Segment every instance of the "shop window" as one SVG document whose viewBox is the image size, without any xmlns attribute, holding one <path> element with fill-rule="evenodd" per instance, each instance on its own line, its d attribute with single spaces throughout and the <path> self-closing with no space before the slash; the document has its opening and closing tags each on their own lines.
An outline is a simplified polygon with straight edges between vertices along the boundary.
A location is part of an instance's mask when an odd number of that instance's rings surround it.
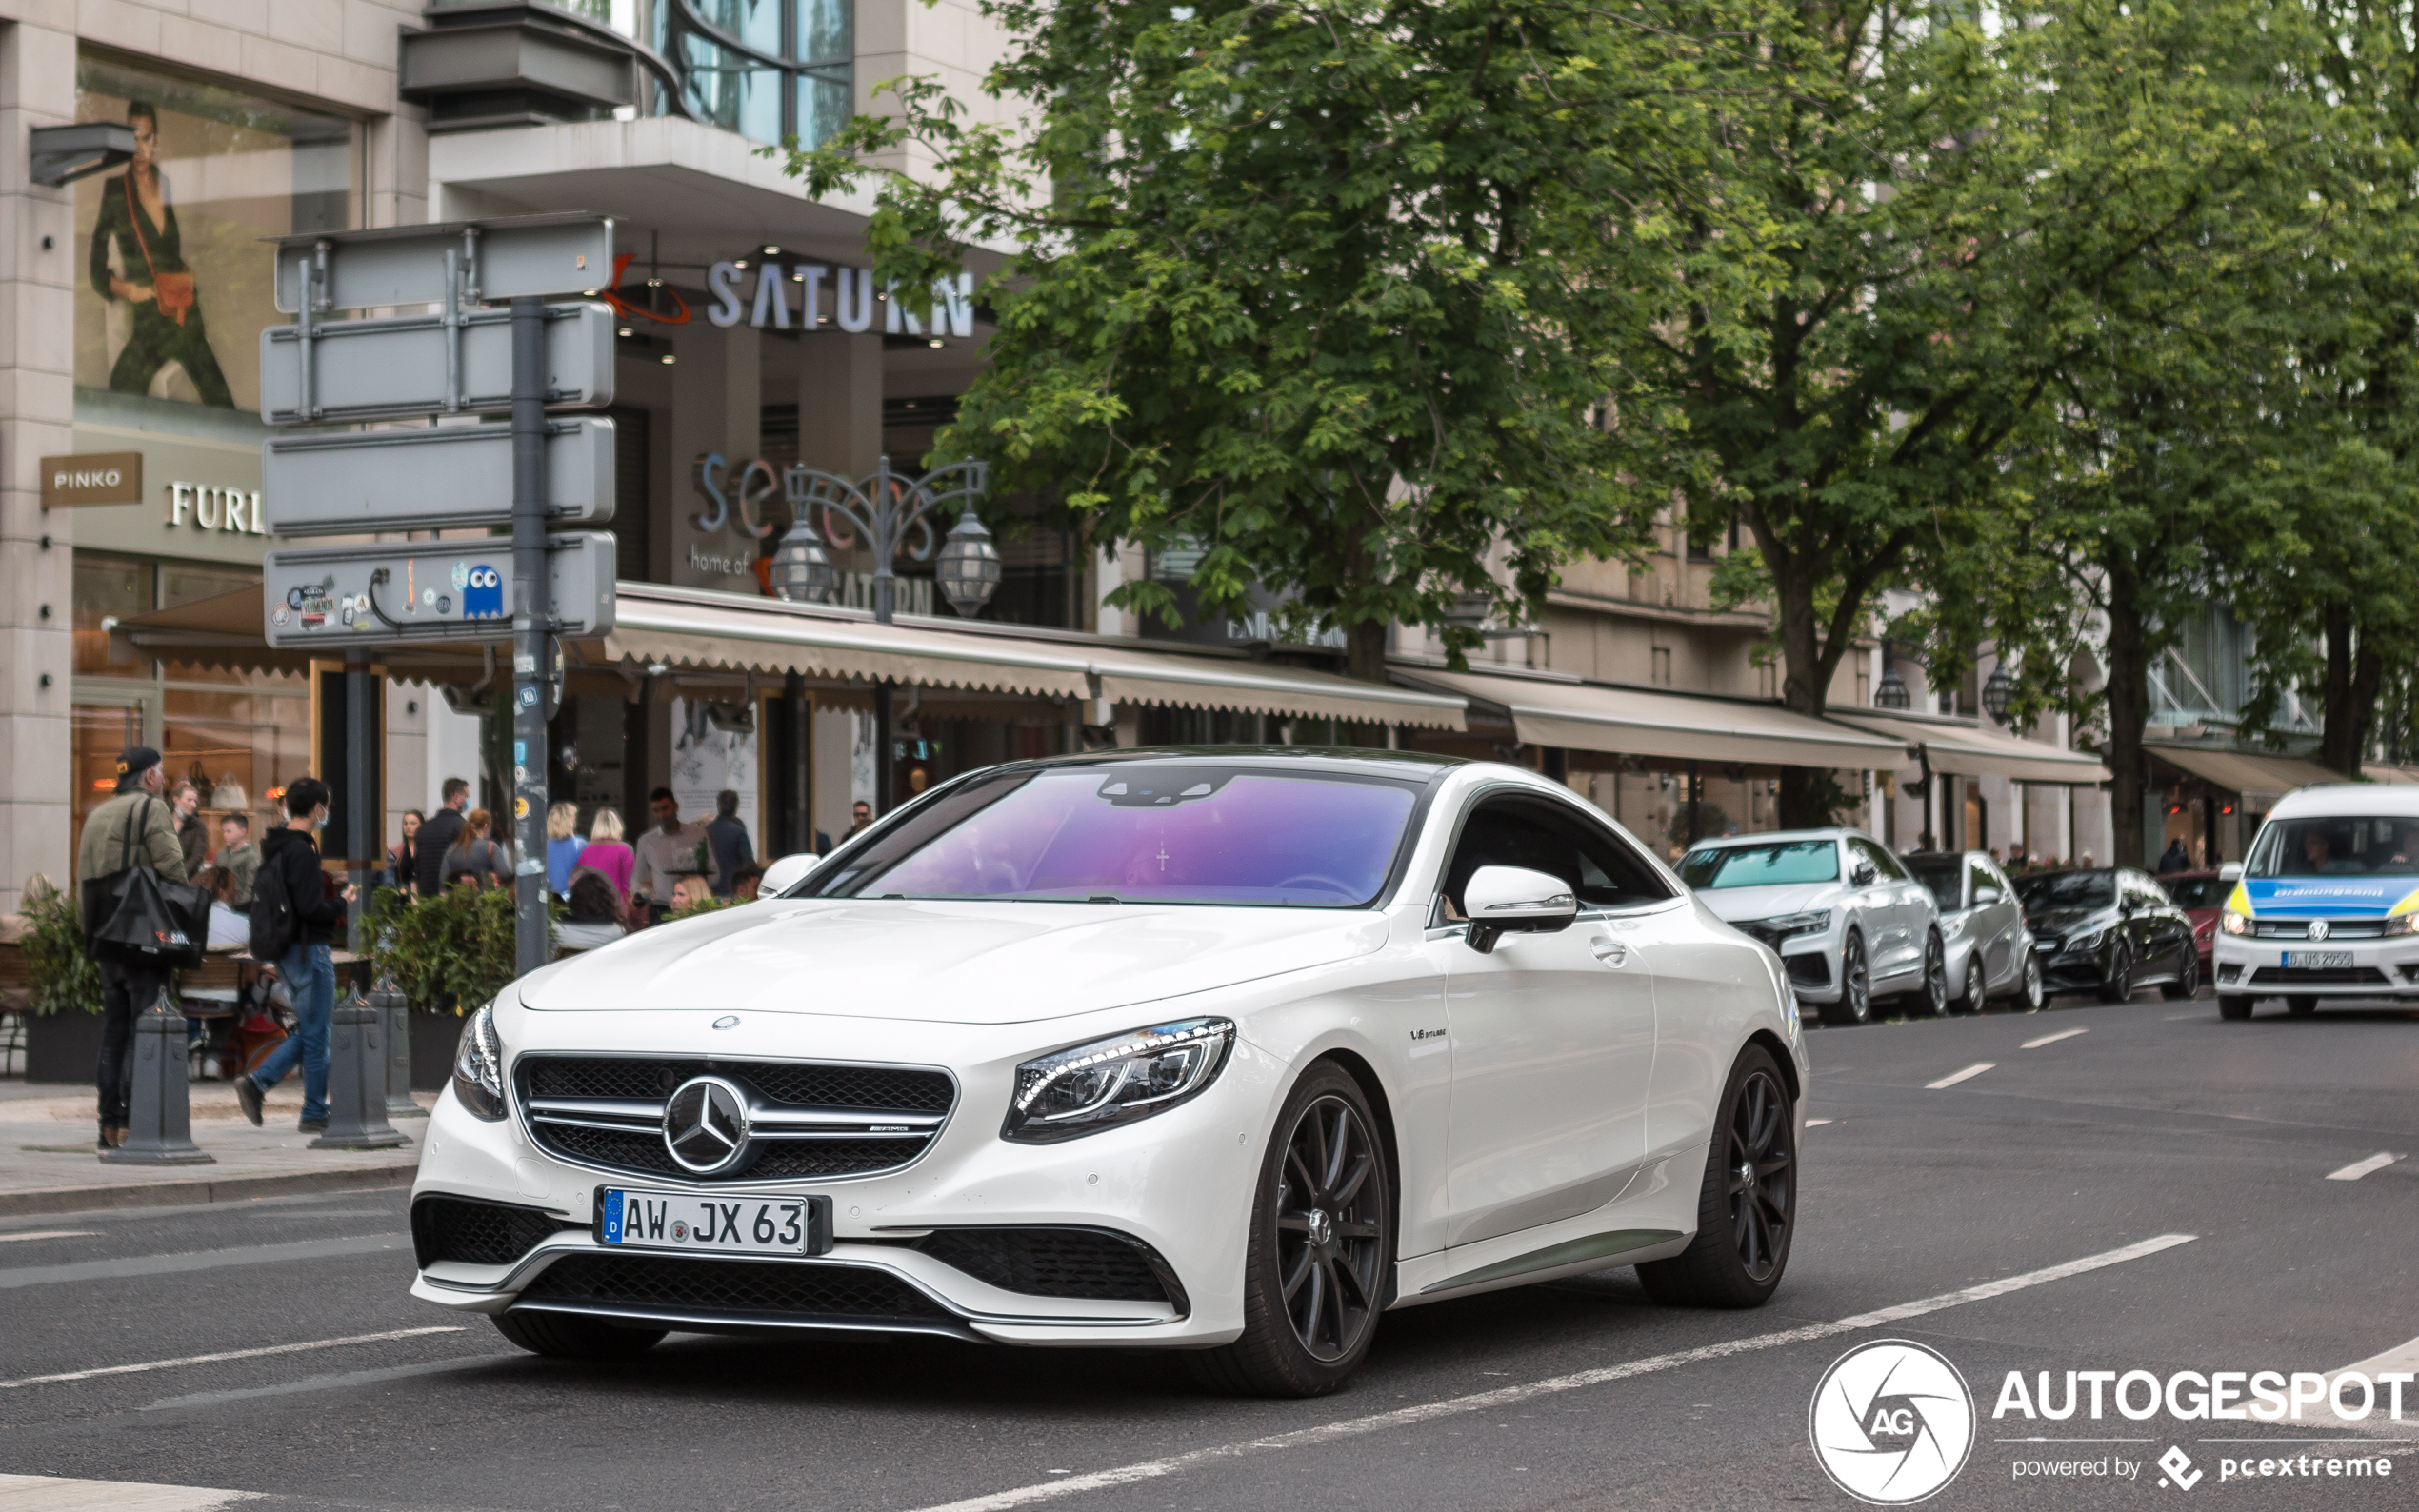
<svg viewBox="0 0 2419 1512">
<path fill-rule="evenodd" d="M 135 134 L 136 157 L 121 170 L 80 179 L 73 187 L 79 275 L 76 291 L 74 375 L 78 388 L 143 400 L 181 401 L 240 410 L 258 409 L 258 331 L 291 319 L 273 309 L 270 256 L 261 238 L 360 225 L 358 131 L 350 121 L 99 57 L 78 59 L 77 120 L 130 124 Z"/>
<path fill-rule="evenodd" d="M 72 595 L 73 672 L 77 675 L 147 676 L 150 667 L 125 642 L 112 640 L 108 627 L 116 620 L 143 613 L 154 607 L 154 569 L 150 564 L 77 552 L 73 564 Z"/>
<path fill-rule="evenodd" d="M 310 771 L 309 696 L 302 678 L 260 678 L 255 686 L 223 691 L 203 691 L 170 686 L 162 695 L 161 752 L 169 782 L 191 781 L 199 792 L 213 852 L 219 845 L 218 822 L 228 814 L 246 814 L 253 840 L 263 833 L 287 785 Z"/>
</svg>

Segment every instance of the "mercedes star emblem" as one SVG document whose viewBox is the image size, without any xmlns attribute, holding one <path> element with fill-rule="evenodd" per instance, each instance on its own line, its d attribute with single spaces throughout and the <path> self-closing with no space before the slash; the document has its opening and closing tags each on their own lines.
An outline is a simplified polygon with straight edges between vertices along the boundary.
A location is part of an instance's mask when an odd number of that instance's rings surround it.
<svg viewBox="0 0 2419 1512">
<path fill-rule="evenodd" d="M 2307 927 L 2307 938 L 2312 941 L 2324 941 L 2329 937 L 2329 925 L 2326 920 L 2313 920 Z"/>
<path fill-rule="evenodd" d="M 717 1077 L 700 1076 L 682 1084 L 667 1103 L 663 1122 L 663 1140 L 670 1154 L 684 1170 L 702 1175 L 724 1173 L 732 1168 L 748 1151 L 750 1130 L 745 1095 L 733 1084 Z"/>
</svg>

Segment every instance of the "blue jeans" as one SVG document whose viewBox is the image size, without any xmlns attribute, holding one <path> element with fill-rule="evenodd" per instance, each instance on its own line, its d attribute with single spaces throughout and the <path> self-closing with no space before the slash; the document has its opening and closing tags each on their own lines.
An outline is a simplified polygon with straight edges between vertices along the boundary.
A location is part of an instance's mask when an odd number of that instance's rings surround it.
<svg viewBox="0 0 2419 1512">
<path fill-rule="evenodd" d="M 279 979 L 285 983 L 298 1022 L 297 1031 L 282 1042 L 251 1075 L 264 1092 L 281 1081 L 300 1059 L 304 1072 L 305 1094 L 301 1119 L 320 1122 L 328 1117 L 326 1099 L 331 1055 L 330 1038 L 335 987 L 330 945 L 323 944 L 299 944 L 276 964 Z"/>
</svg>

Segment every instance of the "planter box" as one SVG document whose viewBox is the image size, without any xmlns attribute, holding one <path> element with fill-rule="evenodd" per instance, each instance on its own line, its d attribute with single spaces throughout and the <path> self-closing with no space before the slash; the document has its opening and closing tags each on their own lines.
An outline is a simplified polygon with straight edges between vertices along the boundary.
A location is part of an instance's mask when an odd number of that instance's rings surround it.
<svg viewBox="0 0 2419 1512">
<path fill-rule="evenodd" d="M 26 1080 L 30 1083 L 56 1083 L 94 1084 L 101 1041 L 102 1015 L 80 1012 L 26 1016 Z"/>
<path fill-rule="evenodd" d="M 410 1014 L 409 1033 L 410 1060 L 410 1086 L 415 1091 L 440 1091 L 449 1084 L 465 1020 L 450 1013 L 416 1011 Z"/>
</svg>

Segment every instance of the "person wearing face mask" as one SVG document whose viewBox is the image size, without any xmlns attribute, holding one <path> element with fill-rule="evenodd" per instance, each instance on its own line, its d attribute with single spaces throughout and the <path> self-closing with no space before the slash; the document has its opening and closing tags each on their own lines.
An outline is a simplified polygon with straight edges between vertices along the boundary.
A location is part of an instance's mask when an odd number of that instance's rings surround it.
<svg viewBox="0 0 2419 1512">
<path fill-rule="evenodd" d="M 327 1095 L 335 991 L 332 949 L 358 887 L 339 885 L 323 868 L 314 832 L 325 824 L 333 796 L 330 786 L 314 777 L 300 777 L 286 792 L 287 825 L 263 839 L 263 871 L 277 870 L 279 892 L 291 908 L 293 931 L 290 942 L 272 968 L 289 992 L 297 1022 L 297 1032 L 279 1044 L 254 1072 L 237 1078 L 234 1086 L 241 1110 L 253 1124 L 261 1125 L 264 1095 L 300 1063 L 304 1072 L 304 1100 L 298 1130 L 303 1133 L 325 1133 L 328 1122 Z"/>
</svg>

